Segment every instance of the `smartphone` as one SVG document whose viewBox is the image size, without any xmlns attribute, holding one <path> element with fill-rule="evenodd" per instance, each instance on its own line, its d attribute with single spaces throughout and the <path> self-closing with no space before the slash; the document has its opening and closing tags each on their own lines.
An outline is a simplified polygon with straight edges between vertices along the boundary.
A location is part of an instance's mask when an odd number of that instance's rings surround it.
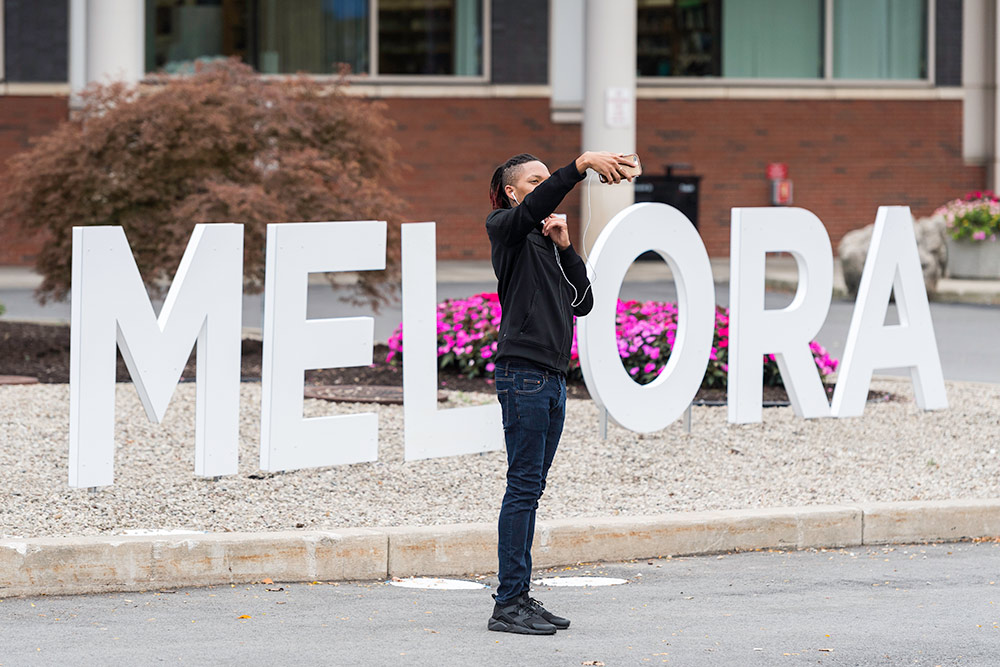
<svg viewBox="0 0 1000 667">
<path fill-rule="evenodd" d="M 642 170 L 641 163 L 637 154 L 633 154 L 626 156 L 626 159 L 632 161 L 634 165 L 632 167 L 621 165 L 621 168 L 627 176 L 636 177 L 642 174 Z M 599 174 L 600 182 L 607 183 L 608 179 L 602 174 Z"/>
</svg>

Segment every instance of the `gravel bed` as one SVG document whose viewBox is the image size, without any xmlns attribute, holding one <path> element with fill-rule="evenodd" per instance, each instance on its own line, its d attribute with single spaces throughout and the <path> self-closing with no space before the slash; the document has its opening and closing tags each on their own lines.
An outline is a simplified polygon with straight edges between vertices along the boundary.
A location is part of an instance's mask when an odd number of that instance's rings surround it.
<svg viewBox="0 0 1000 667">
<path fill-rule="evenodd" d="M 25 537 L 112 534 L 139 530 L 258 531 L 495 522 L 504 490 L 505 452 L 403 462 L 401 406 L 306 401 L 307 416 L 374 411 L 380 419 L 379 462 L 269 474 L 258 471 L 260 384 L 242 384 L 240 473 L 214 481 L 193 476 L 195 385 L 178 385 L 163 425 L 149 423 L 130 383 L 117 385 L 116 483 L 95 492 L 68 488 L 68 385 L 0 386 L 0 535 Z M 949 410 L 923 413 L 915 406 L 909 381 L 878 379 L 871 388 L 891 392 L 903 400 L 868 404 L 863 418 L 799 421 L 790 408 L 765 409 L 763 424 L 727 425 L 725 407 L 695 407 L 691 434 L 678 422 L 662 432 L 644 436 L 610 425 L 606 442 L 599 437 L 597 410 L 591 400 L 569 400 L 566 427 L 539 509 L 539 519 L 618 515 L 645 515 L 687 510 L 710 510 L 879 501 L 987 498 L 1000 496 L 1000 384 L 948 383 Z M 492 395 L 452 392 L 445 407 L 496 400 Z"/>
</svg>

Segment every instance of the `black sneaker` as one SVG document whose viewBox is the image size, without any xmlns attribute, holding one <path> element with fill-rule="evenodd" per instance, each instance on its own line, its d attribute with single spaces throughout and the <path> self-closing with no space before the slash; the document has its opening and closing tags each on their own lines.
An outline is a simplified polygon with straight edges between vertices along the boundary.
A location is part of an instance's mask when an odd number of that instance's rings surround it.
<svg viewBox="0 0 1000 667">
<path fill-rule="evenodd" d="M 512 600 L 502 607 L 498 602 L 488 623 L 488 630 L 494 631 L 533 635 L 551 635 L 556 633 L 557 627 L 547 622 L 528 605 L 521 596 Z M 492 598 L 496 599 L 495 593 Z"/>
<path fill-rule="evenodd" d="M 527 593 L 523 593 L 521 597 L 522 601 L 546 622 L 554 626 L 558 629 L 567 629 L 570 625 L 570 620 L 553 614 L 545 609 L 539 601 L 531 597 L 529 597 Z"/>
</svg>

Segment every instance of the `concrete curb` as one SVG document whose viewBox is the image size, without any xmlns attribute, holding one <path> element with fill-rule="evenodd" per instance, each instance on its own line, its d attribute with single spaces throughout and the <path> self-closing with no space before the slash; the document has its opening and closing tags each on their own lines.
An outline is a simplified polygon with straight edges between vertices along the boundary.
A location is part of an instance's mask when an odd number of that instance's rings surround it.
<svg viewBox="0 0 1000 667">
<path fill-rule="evenodd" d="M 0 596 L 67 594 L 156 589 L 259 581 L 265 578 L 281 581 L 346 580 L 385 579 L 388 541 L 385 532 L 365 529 L 349 529 L 344 531 L 256 533 L 196 534 L 163 536 L 111 536 L 14 540 L 0 540 Z"/>
<path fill-rule="evenodd" d="M 862 505 L 864 528 L 864 544 L 900 543 L 922 541 L 951 541 L 972 537 L 1000 536 L 1000 499 L 954 501 L 875 503 Z"/>
<path fill-rule="evenodd" d="M 1000 305 L 1000 293 L 988 288 L 984 289 L 950 289 L 946 287 L 940 287 L 936 292 L 928 293 L 928 298 L 931 303 L 976 305 Z M 799 285 L 797 279 L 790 279 L 778 277 L 765 278 L 765 289 L 781 292 L 794 293 Z M 835 283 L 832 292 L 832 299 L 854 301 L 856 297 L 852 297 L 844 286 Z M 965 282 L 974 284 L 974 280 Z"/>
<path fill-rule="evenodd" d="M 940 303 L 949 303 L 973 305 L 1000 305 L 1000 295 L 994 292 L 978 291 L 980 292 L 968 291 L 940 290 L 932 294 L 928 295 L 930 301 Z"/>
<path fill-rule="evenodd" d="M 254 582 L 267 578 L 283 582 L 380 580 L 393 576 L 449 576 L 496 571 L 496 527 L 493 523 L 321 531 L 18 539 L 0 540 L 0 597 L 127 591 Z M 772 548 L 845 547 L 872 544 L 944 541 L 1000 535 L 1000 499 L 910 502 L 681 513 L 653 516 L 564 519 L 537 523 L 532 563 L 539 568 L 587 562 L 627 560 L 674 555 L 693 555 Z"/>
</svg>

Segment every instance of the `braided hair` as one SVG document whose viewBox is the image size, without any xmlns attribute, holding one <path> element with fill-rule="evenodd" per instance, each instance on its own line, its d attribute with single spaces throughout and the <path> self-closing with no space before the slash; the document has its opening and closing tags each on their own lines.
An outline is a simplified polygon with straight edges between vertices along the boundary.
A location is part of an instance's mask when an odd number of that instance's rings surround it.
<svg viewBox="0 0 1000 667">
<path fill-rule="evenodd" d="M 522 153 L 512 157 L 497 167 L 492 176 L 490 187 L 490 200 L 494 210 L 512 208 L 511 204 L 505 192 L 506 186 L 512 183 L 516 167 L 528 162 L 539 161 L 537 157 L 527 153 Z"/>
</svg>

